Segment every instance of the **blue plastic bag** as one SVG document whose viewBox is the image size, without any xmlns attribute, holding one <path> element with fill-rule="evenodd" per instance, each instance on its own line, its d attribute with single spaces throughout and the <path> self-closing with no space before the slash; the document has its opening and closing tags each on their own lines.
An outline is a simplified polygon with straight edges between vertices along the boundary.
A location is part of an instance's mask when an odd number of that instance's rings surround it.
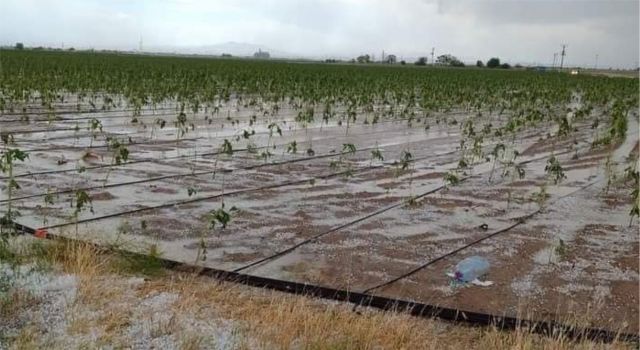
<svg viewBox="0 0 640 350">
<path fill-rule="evenodd" d="M 488 273 L 490 265 L 487 259 L 479 256 L 471 256 L 460 261 L 456 266 L 454 272 L 447 275 L 453 278 L 456 282 L 465 283 L 471 282 L 477 285 L 488 286 L 492 284 L 492 282 L 484 282 L 480 281 L 480 278 Z"/>
</svg>

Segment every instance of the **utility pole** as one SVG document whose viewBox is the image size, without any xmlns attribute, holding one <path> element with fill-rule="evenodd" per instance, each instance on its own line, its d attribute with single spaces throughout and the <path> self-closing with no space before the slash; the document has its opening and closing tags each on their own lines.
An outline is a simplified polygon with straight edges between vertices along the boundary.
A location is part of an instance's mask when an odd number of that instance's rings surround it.
<svg viewBox="0 0 640 350">
<path fill-rule="evenodd" d="M 432 61 L 430 62 L 433 64 L 435 63 L 434 58 L 434 53 L 435 49 L 436 48 L 432 47 L 431 54 Z"/>
<path fill-rule="evenodd" d="M 385 53 L 383 49 L 382 51 L 381 62 L 384 63 L 385 59 Z"/>
<path fill-rule="evenodd" d="M 560 70 L 564 69 L 563 68 L 563 64 L 565 55 L 566 55 L 565 50 L 567 45 L 565 44 L 563 44 L 562 47 L 561 57 Z"/>
<path fill-rule="evenodd" d="M 596 54 L 595 57 L 595 62 L 594 69 L 597 69 L 598 65 L 598 62 L 599 54 Z"/>
<path fill-rule="evenodd" d="M 553 60 L 552 68 L 555 69 L 555 65 L 557 60 L 557 57 L 558 53 L 554 53 Z"/>
</svg>

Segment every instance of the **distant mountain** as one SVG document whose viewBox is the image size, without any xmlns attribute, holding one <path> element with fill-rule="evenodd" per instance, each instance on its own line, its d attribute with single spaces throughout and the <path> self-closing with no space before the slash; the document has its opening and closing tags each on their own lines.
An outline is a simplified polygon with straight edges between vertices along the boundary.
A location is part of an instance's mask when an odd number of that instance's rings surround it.
<svg viewBox="0 0 640 350">
<path fill-rule="evenodd" d="M 265 46 L 261 45 L 237 42 L 229 42 L 211 45 L 195 46 L 165 46 L 149 47 L 145 48 L 145 51 L 187 54 L 208 55 L 213 55 L 230 54 L 234 56 L 239 56 L 244 57 L 251 56 L 259 50 L 269 52 L 270 56 L 276 58 L 296 58 L 303 57 L 300 55 L 279 51 L 275 51 Z"/>
</svg>

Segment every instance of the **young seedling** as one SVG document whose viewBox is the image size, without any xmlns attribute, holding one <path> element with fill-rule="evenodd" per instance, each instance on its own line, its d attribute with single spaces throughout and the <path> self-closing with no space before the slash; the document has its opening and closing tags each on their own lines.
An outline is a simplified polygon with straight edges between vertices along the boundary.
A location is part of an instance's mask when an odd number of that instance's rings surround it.
<svg viewBox="0 0 640 350">
<path fill-rule="evenodd" d="M 513 150 L 513 157 L 507 161 L 503 162 L 503 167 L 502 178 L 509 178 L 511 183 L 515 182 L 516 177 L 519 179 L 524 179 L 526 173 L 524 169 L 520 164 L 516 163 L 516 159 L 520 152 Z M 512 187 L 508 187 L 507 190 L 508 197 L 507 198 L 507 209 L 509 209 L 512 196 Z"/>
<path fill-rule="evenodd" d="M 98 134 L 103 132 L 103 129 L 102 122 L 95 118 L 91 118 L 88 123 L 89 123 L 88 129 L 91 133 L 90 145 L 89 148 L 91 148 L 94 140 L 97 138 Z"/>
<path fill-rule="evenodd" d="M 226 155 L 231 156 L 233 155 L 233 148 L 231 143 L 228 139 L 224 139 L 223 144 L 221 148 L 221 152 Z"/>
<path fill-rule="evenodd" d="M 561 260 L 565 258 L 568 252 L 568 248 L 566 244 L 563 239 L 559 239 L 558 245 L 554 248 L 554 250 L 556 254 L 559 258 Z"/>
<path fill-rule="evenodd" d="M 92 213 L 94 213 L 91 197 L 87 193 L 87 192 L 81 189 L 75 191 L 70 203 L 72 208 L 74 209 L 73 213 L 73 217 L 75 226 L 76 236 L 78 235 L 78 224 L 79 214 L 84 211 L 88 209 Z"/>
<path fill-rule="evenodd" d="M 496 144 L 498 145 L 495 145 L 493 150 L 492 150 L 491 154 L 493 161 L 492 168 L 489 175 L 489 182 L 491 182 L 493 178 L 494 172 L 497 164 L 504 155 L 506 148 L 504 144 L 500 143 Z"/>
<path fill-rule="evenodd" d="M 374 161 L 378 161 L 383 162 L 384 160 L 382 153 L 378 147 L 377 147 L 371 151 L 371 159 L 370 166 Z"/>
<path fill-rule="evenodd" d="M 189 131 L 189 127 L 187 124 L 187 117 L 185 113 L 184 112 L 184 106 L 182 106 L 182 109 L 176 118 L 176 121 L 174 121 L 174 126 L 178 129 L 178 133 L 176 135 L 177 138 L 176 141 L 183 137 Z"/>
<path fill-rule="evenodd" d="M 445 185 L 445 187 L 456 186 L 460 183 L 460 179 L 459 178 L 455 172 L 450 171 L 445 174 L 443 178 Z"/>
<path fill-rule="evenodd" d="M 605 193 L 608 193 L 610 189 L 611 185 L 615 183 L 617 179 L 616 170 L 614 163 L 613 163 L 611 158 L 611 154 L 607 156 L 605 164 L 605 172 L 607 180 L 604 190 Z"/>
<path fill-rule="evenodd" d="M 129 151 L 127 147 L 116 138 L 112 137 L 107 137 L 107 145 L 108 149 L 112 152 L 112 159 L 111 163 L 112 167 L 109 167 L 103 183 L 106 184 L 110 175 L 113 166 L 120 165 L 127 162 L 129 158 Z"/>
<path fill-rule="evenodd" d="M 346 155 L 351 155 L 355 154 L 357 150 L 356 149 L 355 145 L 350 143 L 346 143 L 348 144 L 343 144 L 343 147 L 341 153 L 337 162 L 337 165 L 333 162 L 330 163 L 330 167 L 334 165 L 336 165 L 335 168 L 336 168 L 340 167 L 344 165 L 344 160 L 346 157 Z M 345 171 L 344 176 L 347 178 L 351 177 L 353 174 L 351 163 L 347 163 L 347 167 Z"/>
<path fill-rule="evenodd" d="M 229 209 L 229 211 L 225 210 L 225 205 L 222 201 L 221 207 L 208 213 L 207 218 L 209 225 L 209 229 L 213 230 L 219 225 L 223 231 L 227 226 L 233 217 L 230 215 L 238 209 L 235 206 Z M 206 237 L 204 233 L 200 238 L 198 253 L 196 259 L 198 261 L 206 261 L 207 257 L 207 248 Z"/>
<path fill-rule="evenodd" d="M 409 167 L 413 158 L 412 154 L 409 151 L 405 150 L 404 150 L 401 155 L 400 162 L 400 168 L 403 172 L 404 171 L 410 168 Z"/>
<path fill-rule="evenodd" d="M 543 210 L 547 200 L 550 196 L 547 192 L 546 185 L 546 183 L 542 183 L 544 184 L 541 184 L 538 192 L 534 192 L 531 197 L 531 199 L 537 203 L 540 210 Z"/>
<path fill-rule="evenodd" d="M 561 182 L 567 178 L 565 174 L 561 165 L 556 157 L 552 155 L 548 161 L 546 166 L 544 170 L 547 175 L 547 177 L 551 178 L 555 185 Z"/>
<path fill-rule="evenodd" d="M 306 154 L 310 157 L 311 157 L 315 155 L 315 150 L 314 152 L 313 148 L 309 147 L 306 152 Z"/>
<path fill-rule="evenodd" d="M 13 171 L 15 162 L 24 162 L 29 156 L 27 153 L 19 149 L 13 148 L 6 148 L 0 157 L 0 171 L 8 176 L 7 189 L 7 210 L 0 220 L 0 234 L 4 233 L 6 231 L 12 232 L 14 219 L 20 215 L 20 212 L 12 210 L 12 205 L 13 191 L 20 188 L 19 184 L 15 180 Z M 12 139 L 7 138 L 3 138 L 3 141 L 8 145 Z M 6 235 L 0 235 L 3 241 L 6 239 Z"/>
<path fill-rule="evenodd" d="M 633 185 L 631 195 L 633 202 L 632 207 L 629 213 L 630 219 L 629 226 L 631 226 L 633 221 L 633 217 L 640 217 L 640 172 L 637 170 L 634 171 L 630 166 L 627 171 L 627 178 L 631 180 Z"/>
<path fill-rule="evenodd" d="M 287 153 L 289 153 L 296 154 L 298 150 L 297 146 L 297 142 L 294 140 L 288 144 L 287 149 Z"/>
<path fill-rule="evenodd" d="M 47 218 L 49 206 L 55 205 L 54 204 L 54 194 L 52 193 L 50 188 L 47 188 L 47 192 L 45 196 L 43 198 L 44 205 L 43 226 L 46 226 L 48 222 L 48 218 Z"/>
</svg>

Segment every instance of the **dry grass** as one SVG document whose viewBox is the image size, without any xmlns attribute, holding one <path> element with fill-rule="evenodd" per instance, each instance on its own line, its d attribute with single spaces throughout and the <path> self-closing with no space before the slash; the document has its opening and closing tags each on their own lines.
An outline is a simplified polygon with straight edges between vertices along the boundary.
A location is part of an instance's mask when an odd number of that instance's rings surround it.
<svg viewBox="0 0 640 350">
<path fill-rule="evenodd" d="M 242 321 L 245 326 L 243 331 L 252 337 L 256 344 L 266 348 L 343 349 L 456 349 L 464 348 L 479 349 L 620 349 L 631 348 L 630 344 L 618 343 L 606 345 L 588 341 L 572 342 L 561 337 L 549 338 L 536 335 L 524 330 L 506 332 L 491 328 L 475 328 L 450 324 L 435 320 L 421 319 L 404 314 L 365 309 L 360 313 L 354 313 L 347 305 L 246 287 L 215 282 L 210 279 L 185 275 L 173 275 L 172 277 L 148 282 L 140 292 L 163 290 L 178 294 L 181 298 L 173 305 L 176 312 L 199 311 L 201 316 L 210 315 L 212 304 L 218 313 L 226 317 Z"/>
<path fill-rule="evenodd" d="M 14 290 L 10 290 L 0 301 L 0 317 L 5 318 L 10 318 L 18 312 L 23 309 L 31 307 L 37 304 L 39 300 L 29 292 L 22 292 Z"/>
<path fill-rule="evenodd" d="M 122 336 L 123 331 L 132 321 L 131 306 L 150 296 L 168 293 L 178 296 L 163 313 L 164 318 L 152 313 L 144 316 L 154 338 L 174 334 L 182 349 L 199 349 L 205 347 L 205 335 L 196 333 L 179 321 L 185 314 L 201 323 L 217 319 L 230 320 L 234 323 L 232 348 L 305 349 L 578 349 L 625 349 L 633 346 L 625 343 L 603 344 L 586 341 L 573 342 L 561 337 L 552 338 L 535 335 L 525 330 L 505 331 L 489 328 L 474 328 L 413 317 L 405 314 L 364 309 L 359 313 L 354 313 L 348 305 L 281 293 L 228 283 L 223 283 L 185 272 L 171 272 L 142 281 L 131 293 L 131 287 L 120 273 L 124 267 L 118 256 L 101 251 L 89 244 L 53 242 L 44 251 L 45 259 L 65 272 L 79 277 L 77 302 L 69 312 L 69 334 L 83 334 L 100 329 L 99 343 L 127 347 L 127 339 Z M 33 345 L 34 330 L 27 327 L 13 343 L 16 348 Z M 98 317 L 86 317 L 87 310 L 97 313 Z"/>
</svg>

